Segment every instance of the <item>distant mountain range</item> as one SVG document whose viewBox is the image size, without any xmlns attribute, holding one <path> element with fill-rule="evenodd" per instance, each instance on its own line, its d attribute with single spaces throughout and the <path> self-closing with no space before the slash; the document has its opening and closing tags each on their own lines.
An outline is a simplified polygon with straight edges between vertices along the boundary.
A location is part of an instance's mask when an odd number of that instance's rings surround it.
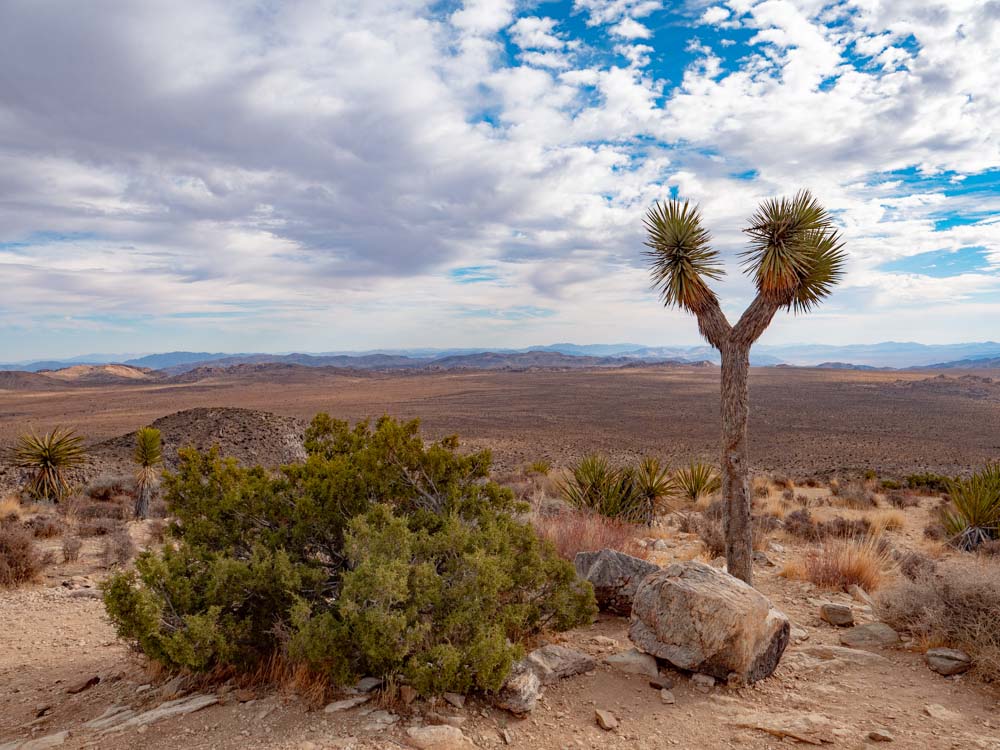
<svg viewBox="0 0 1000 750">
<path fill-rule="evenodd" d="M 720 363 L 718 352 L 709 346 L 646 346 L 639 344 L 587 344 L 558 343 L 518 349 L 477 349 L 473 348 L 380 350 L 345 352 L 271 354 L 267 353 L 173 352 L 138 355 L 91 354 L 71 358 L 2 364 L 0 370 L 31 372 L 53 371 L 73 367 L 118 364 L 173 376 L 204 367 L 222 368 L 242 365 L 275 363 L 301 366 L 375 370 L 410 369 L 489 369 L 546 367 L 563 368 L 632 366 L 642 364 Z M 760 345 L 751 354 L 752 366 L 793 366 L 832 369 L 984 369 L 1000 367 L 1000 343 L 992 342 L 928 345 L 911 342 L 885 342 L 877 344 L 837 346 L 823 345 Z"/>
</svg>

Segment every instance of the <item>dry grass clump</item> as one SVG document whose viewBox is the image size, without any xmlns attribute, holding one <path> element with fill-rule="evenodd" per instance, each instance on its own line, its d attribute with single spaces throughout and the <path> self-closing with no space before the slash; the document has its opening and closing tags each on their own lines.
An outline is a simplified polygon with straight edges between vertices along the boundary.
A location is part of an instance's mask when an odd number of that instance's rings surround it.
<svg viewBox="0 0 1000 750">
<path fill-rule="evenodd" d="M 64 524 L 59 520 L 50 516 L 37 516 L 30 519 L 24 523 L 25 528 L 31 531 L 35 538 L 53 538 L 61 535 L 65 529 Z"/>
<path fill-rule="evenodd" d="M 874 536 L 860 539 L 828 540 L 816 549 L 808 551 L 805 555 L 785 566 L 781 573 L 783 577 L 809 581 L 820 588 L 831 590 L 844 590 L 855 584 L 869 592 L 879 589 L 887 578 L 892 562 L 888 553 Z"/>
<path fill-rule="evenodd" d="M 79 537 L 67 535 L 62 539 L 62 556 L 65 563 L 75 562 L 79 559 L 83 544 L 82 540 Z"/>
<path fill-rule="evenodd" d="M 858 481 L 851 481 L 839 486 L 838 492 L 834 493 L 839 500 L 839 504 L 845 507 L 864 510 L 877 507 L 877 500 L 876 495 L 864 482 Z"/>
<path fill-rule="evenodd" d="M 0 526 L 0 587 L 10 588 L 34 581 L 40 573 L 44 565 L 44 560 L 36 548 L 34 538 L 28 530 L 19 524 L 7 523 Z"/>
<path fill-rule="evenodd" d="M 918 496 L 913 491 L 902 489 L 894 489 L 886 492 L 886 500 L 895 508 L 904 509 L 919 506 L 920 501 Z"/>
<path fill-rule="evenodd" d="M 108 568 L 125 565 L 135 556 L 136 548 L 126 527 L 122 526 L 113 533 L 105 537 L 102 550 L 102 558 L 104 566 Z"/>
<path fill-rule="evenodd" d="M 18 498 L 11 496 L 0 499 L 0 519 L 5 519 L 12 518 L 19 520 L 22 512 L 22 507 Z"/>
<path fill-rule="evenodd" d="M 723 517 L 724 507 L 722 501 L 716 501 L 702 514 L 689 514 L 694 516 L 692 522 L 693 528 L 699 535 L 704 545 L 707 555 L 712 559 L 725 555 L 725 538 Z M 760 515 L 754 514 L 751 519 L 752 537 L 752 546 L 755 551 L 762 551 L 767 548 L 771 534 L 781 528 L 781 523 L 779 519 L 771 515 Z"/>
<path fill-rule="evenodd" d="M 649 552 L 637 543 L 638 528 L 634 525 L 596 513 L 582 510 L 572 510 L 554 514 L 535 514 L 530 521 L 540 537 L 549 541 L 554 545 L 558 554 L 565 559 L 572 561 L 578 552 L 606 549 L 614 549 L 636 557 L 645 559 Z"/>
<path fill-rule="evenodd" d="M 84 537 L 106 536 L 112 534 L 122 527 L 123 523 L 119 520 L 106 518 L 95 518 L 86 520 L 80 522 L 77 531 L 79 536 Z"/>
<path fill-rule="evenodd" d="M 867 516 L 872 528 L 872 533 L 878 534 L 884 531 L 898 531 L 905 527 L 906 516 L 903 511 L 894 508 L 892 509 L 880 509 Z"/>
<path fill-rule="evenodd" d="M 133 490 L 135 482 L 134 478 L 126 475 L 102 475 L 90 483 L 84 490 L 84 494 L 94 500 L 108 502 L 120 497 L 129 495 Z"/>
<path fill-rule="evenodd" d="M 850 539 L 880 533 L 883 529 L 872 524 L 867 518 L 850 519 L 838 516 L 832 518 L 826 521 L 816 521 L 808 509 L 803 508 L 787 514 L 784 519 L 784 530 L 792 536 L 811 541 L 818 541 L 830 538 Z"/>
<path fill-rule="evenodd" d="M 964 650 L 971 656 L 980 675 L 989 680 L 1000 680 L 1000 564 L 994 561 L 971 562 L 966 558 L 960 562 L 938 565 L 934 572 L 912 580 L 904 580 L 878 597 L 876 605 L 879 617 L 896 629 L 908 632 L 927 646 L 944 645 Z"/>
</svg>

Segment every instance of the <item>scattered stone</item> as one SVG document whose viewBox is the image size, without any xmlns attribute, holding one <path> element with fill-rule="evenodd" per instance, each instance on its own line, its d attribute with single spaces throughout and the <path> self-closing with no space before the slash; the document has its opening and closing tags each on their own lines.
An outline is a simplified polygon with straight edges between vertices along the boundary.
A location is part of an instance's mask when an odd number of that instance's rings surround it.
<svg viewBox="0 0 1000 750">
<path fill-rule="evenodd" d="M 468 740 L 460 729 L 447 725 L 435 725 L 422 727 L 410 727 L 406 732 L 410 744 L 419 750 L 474 750 L 475 746 Z"/>
<path fill-rule="evenodd" d="M 136 686 L 135 693 L 140 694 L 144 693 L 148 691 L 152 688 L 152 684 L 144 684 L 137 687 Z"/>
<path fill-rule="evenodd" d="M 514 736 L 509 728 L 503 727 L 505 728 L 500 729 L 499 732 L 500 737 L 504 744 L 509 745 L 513 744 L 514 740 Z"/>
<path fill-rule="evenodd" d="M 523 660 L 514 664 L 508 677 L 495 699 L 496 706 L 516 714 L 521 715 L 531 712 L 534 708 L 541 693 L 541 682 L 537 674 L 525 664 Z"/>
<path fill-rule="evenodd" d="M 774 567 L 775 563 L 762 551 L 755 551 L 752 555 L 753 564 L 763 567 Z"/>
<path fill-rule="evenodd" d="M 100 676 L 94 675 L 79 683 L 77 683 L 70 687 L 65 691 L 69 694 L 78 694 L 96 685 L 100 682 Z"/>
<path fill-rule="evenodd" d="M 383 710 L 377 710 L 369 713 L 367 722 L 362 728 L 367 731 L 383 731 L 399 721 L 399 717 L 391 712 Z"/>
<path fill-rule="evenodd" d="M 399 690 L 401 700 L 403 701 L 404 705 L 410 705 L 415 701 L 418 695 L 416 689 L 409 685 L 402 685 Z"/>
<path fill-rule="evenodd" d="M 253 690 L 247 689 L 236 689 L 232 694 L 234 699 L 240 703 L 246 703 L 256 699 L 256 694 Z"/>
<path fill-rule="evenodd" d="M 671 705 L 675 704 L 675 697 L 671 690 L 667 689 L 662 689 L 660 692 L 661 702 L 664 704 Z"/>
<path fill-rule="evenodd" d="M 110 727 L 104 731 L 113 731 L 139 729 L 164 719 L 196 712 L 219 702 L 218 696 L 214 695 L 195 694 L 187 697 L 166 702 L 151 710 L 132 716 L 121 723 Z"/>
<path fill-rule="evenodd" d="M 774 714 L 759 713 L 740 716 L 734 722 L 735 726 L 754 729 L 765 732 L 780 739 L 789 738 L 806 744 L 819 745 L 826 743 L 832 744 L 836 741 L 831 730 L 831 721 L 823 715 L 814 713 L 802 714 Z"/>
<path fill-rule="evenodd" d="M 41 737 L 33 740 L 29 740 L 20 745 L 18 750 L 45 750 L 63 745 L 69 735 L 69 731 L 62 731 L 57 733 Z"/>
<path fill-rule="evenodd" d="M 619 726 L 619 722 L 613 714 L 607 711 L 597 709 L 595 712 L 595 718 L 598 726 L 607 731 L 611 731 L 615 729 Z"/>
<path fill-rule="evenodd" d="M 666 689 L 668 690 L 673 688 L 674 684 L 673 680 L 663 675 L 660 675 L 649 680 L 650 686 L 656 689 Z"/>
<path fill-rule="evenodd" d="M 42 705 L 36 706 L 35 713 L 35 718 L 40 718 L 46 715 L 51 712 L 52 708 L 49 704 Z"/>
<path fill-rule="evenodd" d="M 785 552 L 784 546 L 779 543 L 773 541 L 769 543 L 769 551 L 780 554 Z"/>
<path fill-rule="evenodd" d="M 355 696 L 328 704 L 324 709 L 324 713 L 332 713 L 344 711 L 361 705 L 371 700 L 372 696 L 369 692 L 361 695 Z"/>
<path fill-rule="evenodd" d="M 940 674 L 947 676 L 961 674 L 969 670 L 972 665 L 971 657 L 962 650 L 940 647 L 929 649 L 925 655 L 925 659 L 930 669 Z"/>
<path fill-rule="evenodd" d="M 773 674 L 789 640 L 790 624 L 787 617 L 772 606 L 764 596 L 740 580 L 697 561 L 675 563 L 645 579 L 636 592 L 629 637 L 643 651 L 689 671 L 700 672 L 725 681 L 735 672 L 737 682 L 752 683 Z"/>
<path fill-rule="evenodd" d="M 793 643 L 800 643 L 809 639 L 809 632 L 803 628 L 797 627 L 792 627 L 790 631 L 790 638 Z"/>
<path fill-rule="evenodd" d="M 929 704 L 924 707 L 924 712 L 930 717 L 942 721 L 955 721 L 962 718 L 960 714 L 950 710 L 939 704 Z"/>
<path fill-rule="evenodd" d="M 73 598 L 100 599 L 102 596 L 101 592 L 97 589 L 89 588 L 81 588 L 77 589 L 71 590 L 68 595 Z"/>
<path fill-rule="evenodd" d="M 165 699 L 170 699 L 180 695 L 184 692 L 184 687 L 185 679 L 183 675 L 177 675 L 170 680 L 162 685 L 158 690 L 158 694 Z"/>
<path fill-rule="evenodd" d="M 604 662 L 622 672 L 647 676 L 653 678 L 659 678 L 659 669 L 655 658 L 634 648 L 629 650 L 606 657 Z"/>
<path fill-rule="evenodd" d="M 799 650 L 798 654 L 823 662 L 827 662 L 831 664 L 846 664 L 862 666 L 879 666 L 889 662 L 881 655 L 858 649 L 820 644 L 816 645 L 804 647 Z"/>
<path fill-rule="evenodd" d="M 894 741 L 894 737 L 887 729 L 881 728 L 870 731 L 867 738 L 875 742 L 890 742 Z"/>
<path fill-rule="evenodd" d="M 856 584 L 852 584 L 847 588 L 847 592 L 857 601 L 865 605 L 872 607 L 874 606 L 874 601 L 870 595 L 862 588 Z"/>
<path fill-rule="evenodd" d="M 828 623 L 838 627 L 849 627 L 854 625 L 854 618 L 852 610 L 848 605 L 826 602 L 820 605 L 820 617 Z"/>
<path fill-rule="evenodd" d="M 707 693 L 713 689 L 715 685 L 715 678 L 709 675 L 700 673 L 696 673 L 691 676 L 691 682 L 693 687 L 700 692 Z"/>
<path fill-rule="evenodd" d="M 899 640 L 898 633 L 885 623 L 876 622 L 856 626 L 840 634 L 840 640 L 843 645 L 857 649 L 875 649 L 892 647 L 898 644 Z"/>
<path fill-rule="evenodd" d="M 370 677 L 365 677 L 359 680 L 354 689 L 359 692 L 364 693 L 369 693 L 381 686 L 383 681 L 379 678 L 368 676 Z"/>
<path fill-rule="evenodd" d="M 560 679 L 565 678 L 590 671 L 596 667 L 596 662 L 590 655 L 559 645 L 551 644 L 532 651 L 526 658 L 527 666 L 537 674 L 543 685 L 550 684 Z"/>
<path fill-rule="evenodd" d="M 627 617 L 631 613 L 633 598 L 640 583 L 649 575 L 660 570 L 659 566 L 615 550 L 605 549 L 594 552 L 579 552 L 574 559 L 574 565 L 580 578 L 590 581 L 593 586 L 598 605 L 601 610 Z"/>
<path fill-rule="evenodd" d="M 445 692 L 442 697 L 451 705 L 456 708 L 464 708 L 466 699 L 464 695 L 451 692 Z"/>
</svg>

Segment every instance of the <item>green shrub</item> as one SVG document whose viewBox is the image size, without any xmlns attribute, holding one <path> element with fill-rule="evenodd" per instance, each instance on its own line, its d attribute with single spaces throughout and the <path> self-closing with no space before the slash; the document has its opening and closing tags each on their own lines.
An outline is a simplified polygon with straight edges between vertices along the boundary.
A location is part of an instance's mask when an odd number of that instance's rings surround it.
<svg viewBox="0 0 1000 750">
<path fill-rule="evenodd" d="M 906 486 L 911 489 L 933 493 L 942 493 L 947 492 L 950 484 L 953 480 L 946 476 L 934 473 L 923 473 L 913 474 L 906 477 Z"/>
<path fill-rule="evenodd" d="M 133 570 L 110 577 L 105 587 L 105 604 L 120 635 L 169 668 L 250 671 L 276 658 L 307 668 L 339 685 L 364 674 L 405 679 L 422 693 L 499 689 L 525 638 L 544 628 L 565 629 L 589 621 L 596 611 L 591 588 L 514 514 L 522 510 L 510 491 L 489 481 L 490 453 L 459 454 L 455 438 L 424 445 L 416 422 L 400 423 L 388 418 L 352 428 L 321 413 L 306 431 L 307 461 L 270 473 L 259 467 L 243 468 L 217 453 L 182 449 L 178 471 L 165 477 L 164 487 L 171 518 L 170 539 L 161 552 L 141 553 Z"/>
<path fill-rule="evenodd" d="M 902 484 L 898 481 L 891 479 L 881 479 L 880 482 L 880 486 L 882 490 L 890 490 L 888 491 L 898 490 L 902 489 Z"/>
<path fill-rule="evenodd" d="M 551 461 L 544 459 L 540 459 L 532 462 L 526 468 L 526 473 L 530 475 L 547 476 L 551 470 L 552 466 Z"/>
<path fill-rule="evenodd" d="M 953 545 L 963 550 L 972 550 L 987 542 L 1000 538 L 1000 463 L 989 465 L 966 480 L 951 481 L 948 488 L 951 503 L 942 510 L 941 518 L 945 531 Z"/>
<path fill-rule="evenodd" d="M 663 508 L 664 501 L 674 493 L 674 484 L 669 469 L 662 467 L 656 459 L 644 458 L 637 467 L 612 467 L 604 456 L 593 455 L 585 458 L 572 468 L 570 479 L 560 484 L 559 488 L 566 501 L 580 509 L 592 511 L 604 516 L 631 523 L 650 523 Z"/>
</svg>

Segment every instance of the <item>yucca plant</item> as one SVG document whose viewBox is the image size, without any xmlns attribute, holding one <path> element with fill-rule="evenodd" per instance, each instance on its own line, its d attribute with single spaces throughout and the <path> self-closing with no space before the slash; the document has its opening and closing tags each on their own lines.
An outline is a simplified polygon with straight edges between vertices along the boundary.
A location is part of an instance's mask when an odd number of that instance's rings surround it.
<svg viewBox="0 0 1000 750">
<path fill-rule="evenodd" d="M 718 491 L 721 486 L 721 478 L 715 468 L 707 464 L 699 462 L 692 462 L 687 466 L 678 470 L 674 479 L 681 497 L 692 503 L 696 503 Z"/>
<path fill-rule="evenodd" d="M 674 477 L 669 467 L 662 465 L 658 459 L 651 457 L 644 457 L 633 472 L 634 491 L 644 506 L 643 519 L 644 523 L 651 523 L 656 515 L 664 510 L 666 501 L 675 496 L 677 492 Z"/>
<path fill-rule="evenodd" d="M 989 465 L 966 480 L 951 480 L 948 485 L 951 505 L 942 511 L 942 522 L 953 546 L 966 550 L 974 550 L 984 543 L 1000 538 L 1000 463 Z"/>
<path fill-rule="evenodd" d="M 150 502 L 159 480 L 159 467 L 162 463 L 162 455 L 161 434 L 159 430 L 148 426 L 139 429 L 136 434 L 136 444 L 134 454 L 134 459 L 138 467 L 136 474 L 136 497 L 134 509 L 134 514 L 137 519 L 148 519 Z"/>
<path fill-rule="evenodd" d="M 722 477 L 726 518 L 726 555 L 728 572 L 752 584 L 752 545 L 751 502 L 746 451 L 747 436 L 749 351 L 780 309 L 806 313 L 821 304 L 841 278 L 846 257 L 843 244 L 828 212 L 807 190 L 790 197 L 763 201 L 745 229 L 750 245 L 743 255 L 745 272 L 753 278 L 758 293 L 736 324 L 731 326 L 708 282 L 722 277 L 723 269 L 719 253 L 711 247 L 709 232 L 703 227 L 699 208 L 686 202 L 671 200 L 653 205 L 645 217 L 647 255 L 655 288 L 665 305 L 685 309 L 696 316 L 701 335 L 721 353 L 722 371 L 721 385 L 723 434 Z"/>
<path fill-rule="evenodd" d="M 83 444 L 83 438 L 72 430 L 57 427 L 50 432 L 40 436 L 33 432 L 20 435 L 13 453 L 14 465 L 34 471 L 25 488 L 26 494 L 37 500 L 56 502 L 63 500 L 70 492 L 71 488 L 66 478 L 67 470 L 86 461 L 86 451 Z"/>
</svg>

